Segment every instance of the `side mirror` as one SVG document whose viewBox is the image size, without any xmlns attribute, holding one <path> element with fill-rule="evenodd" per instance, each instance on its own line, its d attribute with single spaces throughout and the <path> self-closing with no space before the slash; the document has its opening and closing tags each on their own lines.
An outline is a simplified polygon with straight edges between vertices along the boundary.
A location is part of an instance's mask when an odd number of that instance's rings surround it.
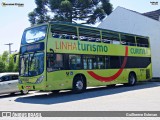
<svg viewBox="0 0 160 120">
<path fill-rule="evenodd" d="M 56 60 L 56 54 L 55 54 L 53 49 L 51 47 L 50 50 L 53 54 L 53 59 Z"/>
<path fill-rule="evenodd" d="M 53 52 L 54 55 L 54 50 L 51 48 L 50 47 L 50 51 Z"/>
</svg>

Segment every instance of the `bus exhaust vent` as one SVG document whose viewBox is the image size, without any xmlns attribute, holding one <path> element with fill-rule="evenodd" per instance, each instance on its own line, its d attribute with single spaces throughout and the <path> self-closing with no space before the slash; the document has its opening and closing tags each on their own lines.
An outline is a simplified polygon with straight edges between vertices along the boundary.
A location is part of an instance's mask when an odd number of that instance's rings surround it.
<svg viewBox="0 0 160 120">
<path fill-rule="evenodd" d="M 149 79 L 150 77 L 150 70 L 148 69 L 146 69 L 146 79 Z"/>
</svg>

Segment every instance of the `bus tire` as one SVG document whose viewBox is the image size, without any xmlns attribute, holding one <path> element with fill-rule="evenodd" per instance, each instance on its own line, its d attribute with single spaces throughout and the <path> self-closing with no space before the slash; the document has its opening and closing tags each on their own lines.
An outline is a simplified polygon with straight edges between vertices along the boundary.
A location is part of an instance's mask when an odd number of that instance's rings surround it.
<svg viewBox="0 0 160 120">
<path fill-rule="evenodd" d="M 136 74 L 132 72 L 129 74 L 128 81 L 128 85 L 130 86 L 134 86 L 136 83 L 137 82 L 136 75 Z"/>
<path fill-rule="evenodd" d="M 22 90 L 20 91 L 22 95 L 25 95 L 29 93 L 29 91 L 27 90 Z"/>
<path fill-rule="evenodd" d="M 86 82 L 84 78 L 85 77 L 80 76 L 82 75 L 78 75 L 74 78 L 73 83 L 73 88 L 72 89 L 73 93 L 81 93 L 85 91 L 86 89 Z"/>
</svg>

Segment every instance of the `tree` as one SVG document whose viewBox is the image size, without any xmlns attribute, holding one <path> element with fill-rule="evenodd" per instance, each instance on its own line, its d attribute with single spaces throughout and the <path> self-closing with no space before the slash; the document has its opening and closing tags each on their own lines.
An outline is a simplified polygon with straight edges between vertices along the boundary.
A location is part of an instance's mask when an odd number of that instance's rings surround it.
<svg viewBox="0 0 160 120">
<path fill-rule="evenodd" d="M 50 21 L 63 21 L 70 22 L 83 21 L 84 24 L 94 24 L 102 20 L 108 15 L 112 12 L 112 4 L 108 1 L 110 0 L 35 0 L 35 2 L 37 6 L 33 11 L 28 14 L 29 20 L 31 24 L 31 25 L 38 24 Z M 54 17 L 51 17 L 52 16 Z"/>
<path fill-rule="evenodd" d="M 9 58 L 8 70 L 6 71 L 10 72 L 13 72 L 14 70 L 14 62 L 13 55 L 10 55 Z"/>
<path fill-rule="evenodd" d="M 14 61 L 14 56 L 17 54 L 12 54 L 8 55 L 10 54 L 6 51 L 5 50 L 1 56 L 0 54 L 0 73 L 3 72 L 18 72 L 19 68 L 19 59 L 16 60 L 16 64 Z M 16 57 L 19 58 L 19 57 L 20 56 Z"/>
<path fill-rule="evenodd" d="M 6 67 L 4 62 L 3 62 L 1 58 L 0 59 L 0 73 L 5 72 L 5 67 Z"/>
<path fill-rule="evenodd" d="M 14 65 L 14 71 L 17 72 L 19 71 L 19 58 L 18 60 L 19 56 L 18 54 L 16 57 L 16 63 Z"/>
<path fill-rule="evenodd" d="M 8 51 L 4 51 L 2 55 L 2 61 L 6 62 L 8 59 L 9 52 Z"/>
<path fill-rule="evenodd" d="M 38 7 L 34 9 L 33 12 L 31 12 L 28 14 L 30 23 L 33 25 L 39 23 L 37 24 L 42 23 L 49 21 L 49 16 L 47 14 L 48 11 L 46 7 L 47 7 L 48 3 L 48 0 L 35 0 L 35 2 L 37 6 Z"/>
</svg>

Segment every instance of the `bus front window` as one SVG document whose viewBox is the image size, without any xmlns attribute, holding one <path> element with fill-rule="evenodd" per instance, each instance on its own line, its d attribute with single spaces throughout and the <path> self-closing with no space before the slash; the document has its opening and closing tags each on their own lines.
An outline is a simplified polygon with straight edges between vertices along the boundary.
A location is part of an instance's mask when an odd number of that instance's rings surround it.
<svg viewBox="0 0 160 120">
<path fill-rule="evenodd" d="M 22 38 L 22 44 L 26 44 L 35 42 L 45 39 L 45 38 L 47 31 L 47 26 L 40 26 L 38 27 L 32 28 L 25 31 Z"/>
<path fill-rule="evenodd" d="M 31 53 L 33 54 L 28 54 L 21 56 L 20 61 L 21 68 L 20 75 L 21 76 L 36 76 L 42 74 L 44 70 L 44 53 Z"/>
</svg>

